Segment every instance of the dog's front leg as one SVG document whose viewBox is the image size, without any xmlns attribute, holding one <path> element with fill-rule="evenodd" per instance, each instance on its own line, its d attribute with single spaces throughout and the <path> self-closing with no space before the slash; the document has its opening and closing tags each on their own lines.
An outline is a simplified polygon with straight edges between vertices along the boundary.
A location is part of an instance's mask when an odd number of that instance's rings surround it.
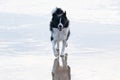
<svg viewBox="0 0 120 80">
<path fill-rule="evenodd" d="M 58 56 L 58 52 L 57 52 L 55 47 L 57 42 L 58 41 L 54 41 L 54 39 L 52 42 L 54 55 L 56 58 Z"/>
<path fill-rule="evenodd" d="M 64 39 L 62 42 L 62 47 L 61 56 L 65 55 L 64 54 L 65 49 L 66 45 L 66 41 Z"/>
<path fill-rule="evenodd" d="M 57 41 L 57 48 L 56 48 L 58 55 L 59 53 L 59 41 Z"/>
</svg>

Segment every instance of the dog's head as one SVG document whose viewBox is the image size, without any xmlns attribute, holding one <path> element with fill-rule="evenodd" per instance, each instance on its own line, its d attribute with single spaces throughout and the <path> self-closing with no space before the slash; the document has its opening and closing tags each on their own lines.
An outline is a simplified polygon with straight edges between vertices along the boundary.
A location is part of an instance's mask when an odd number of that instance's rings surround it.
<svg viewBox="0 0 120 80">
<path fill-rule="evenodd" d="M 59 31 L 62 31 L 62 29 L 68 27 L 69 21 L 66 16 L 66 11 L 64 11 L 60 8 L 56 8 L 56 9 L 52 15 L 52 21 L 54 25 L 55 28 L 58 28 Z"/>
</svg>

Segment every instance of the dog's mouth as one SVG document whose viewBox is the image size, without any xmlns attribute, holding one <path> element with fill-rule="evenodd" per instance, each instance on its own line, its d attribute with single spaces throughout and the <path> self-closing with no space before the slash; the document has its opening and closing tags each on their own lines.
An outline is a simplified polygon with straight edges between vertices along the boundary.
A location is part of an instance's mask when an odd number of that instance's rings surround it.
<svg viewBox="0 0 120 80">
<path fill-rule="evenodd" d="M 61 23 L 59 23 L 58 26 L 59 31 L 62 31 L 63 28 L 63 24 Z"/>
<path fill-rule="evenodd" d="M 59 31 L 62 31 L 63 28 L 62 25 L 59 25 L 58 27 Z"/>
<path fill-rule="evenodd" d="M 59 31 L 62 31 L 62 28 L 59 28 Z"/>
</svg>

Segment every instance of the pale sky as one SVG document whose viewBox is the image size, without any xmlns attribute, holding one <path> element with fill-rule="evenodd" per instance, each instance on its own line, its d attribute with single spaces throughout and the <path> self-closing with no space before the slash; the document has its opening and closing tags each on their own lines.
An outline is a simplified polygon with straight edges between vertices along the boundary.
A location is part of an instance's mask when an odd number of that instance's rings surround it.
<svg viewBox="0 0 120 80">
<path fill-rule="evenodd" d="M 72 19 L 77 20 L 75 21 L 86 22 L 94 22 L 106 24 L 111 24 L 120 25 L 120 0 L 0 0 L 0 13 L 13 13 L 20 14 L 37 15 L 51 15 L 51 11 L 56 7 L 60 7 L 67 11 L 67 15 Z"/>
</svg>

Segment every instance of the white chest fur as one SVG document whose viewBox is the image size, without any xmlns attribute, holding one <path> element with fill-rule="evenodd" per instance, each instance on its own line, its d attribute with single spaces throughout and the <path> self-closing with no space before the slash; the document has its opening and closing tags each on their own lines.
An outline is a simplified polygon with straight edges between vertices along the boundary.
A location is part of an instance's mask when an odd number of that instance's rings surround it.
<svg viewBox="0 0 120 80">
<path fill-rule="evenodd" d="M 61 41 L 62 40 L 66 40 L 69 29 L 70 28 L 65 28 L 61 31 L 60 32 L 57 28 L 53 28 L 53 34 L 54 40 Z"/>
</svg>

